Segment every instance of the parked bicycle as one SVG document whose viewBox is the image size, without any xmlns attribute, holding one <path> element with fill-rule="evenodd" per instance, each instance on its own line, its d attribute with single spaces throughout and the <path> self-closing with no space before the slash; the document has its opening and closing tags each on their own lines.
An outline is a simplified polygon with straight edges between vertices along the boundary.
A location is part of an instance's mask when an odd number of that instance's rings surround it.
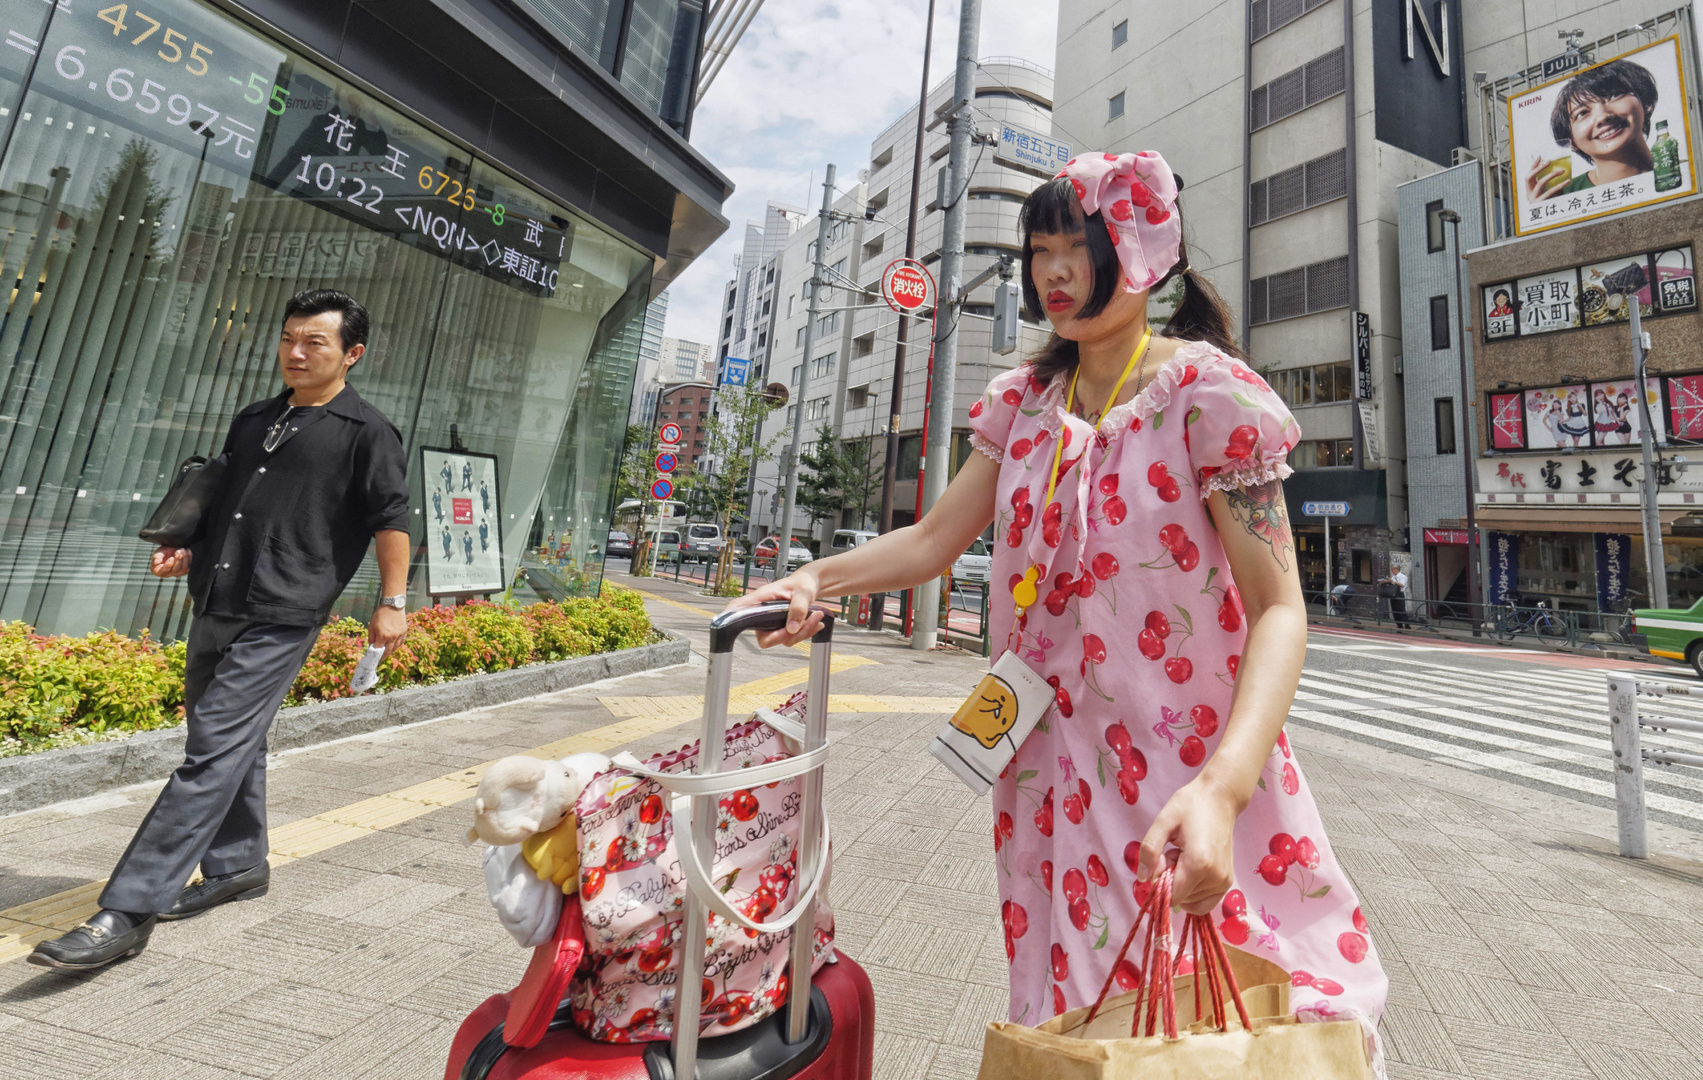
<svg viewBox="0 0 1703 1080">
<path fill-rule="evenodd" d="M 1494 609 L 1495 619 L 1495 634 L 1498 640 L 1505 642 L 1522 633 L 1529 633 L 1543 641 L 1551 641 L 1565 639 L 1568 633 L 1565 621 L 1551 606 L 1547 599 L 1538 599 L 1529 607 L 1521 607 L 1511 602 L 1501 605 Z"/>
<path fill-rule="evenodd" d="M 1633 629 L 1633 613 L 1641 604 L 1644 594 L 1628 588 L 1609 611 L 1601 613 L 1599 620 L 1603 632 L 1610 635 L 1621 644 L 1643 647 L 1642 641 L 1634 640 L 1636 636 Z"/>
</svg>

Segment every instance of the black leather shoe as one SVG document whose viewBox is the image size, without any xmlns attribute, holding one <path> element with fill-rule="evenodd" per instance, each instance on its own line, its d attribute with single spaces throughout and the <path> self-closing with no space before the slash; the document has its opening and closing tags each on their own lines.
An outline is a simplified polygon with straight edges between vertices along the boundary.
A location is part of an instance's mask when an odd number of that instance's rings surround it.
<svg viewBox="0 0 1703 1080">
<path fill-rule="evenodd" d="M 267 894 L 269 887 L 269 863 L 264 862 L 247 870 L 207 878 L 184 888 L 172 908 L 158 916 L 161 921 L 172 921 L 193 917 L 226 902 L 254 898 Z"/>
<path fill-rule="evenodd" d="M 41 942 L 28 957 L 28 962 L 34 965 L 64 970 L 87 970 L 99 968 L 121 958 L 138 954 L 144 949 L 156 922 L 156 915 L 141 918 L 120 912 L 103 909 L 75 929 L 56 939 Z"/>
</svg>

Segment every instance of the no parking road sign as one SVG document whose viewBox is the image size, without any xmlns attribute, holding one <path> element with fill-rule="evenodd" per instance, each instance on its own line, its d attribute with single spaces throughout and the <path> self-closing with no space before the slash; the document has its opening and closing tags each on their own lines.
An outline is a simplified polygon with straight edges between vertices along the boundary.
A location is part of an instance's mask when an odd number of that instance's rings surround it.
<svg viewBox="0 0 1703 1080">
<path fill-rule="evenodd" d="M 658 471 L 666 474 L 676 470 L 678 462 L 674 452 L 665 451 L 658 454 L 655 460 L 655 466 Z"/>
<path fill-rule="evenodd" d="M 682 430 L 678 424 L 671 422 L 662 425 L 659 431 L 660 442 L 669 445 L 680 443 L 682 438 Z"/>
<path fill-rule="evenodd" d="M 653 482 L 650 489 L 651 496 L 658 500 L 666 500 L 673 494 L 673 482 L 664 476 Z"/>
</svg>

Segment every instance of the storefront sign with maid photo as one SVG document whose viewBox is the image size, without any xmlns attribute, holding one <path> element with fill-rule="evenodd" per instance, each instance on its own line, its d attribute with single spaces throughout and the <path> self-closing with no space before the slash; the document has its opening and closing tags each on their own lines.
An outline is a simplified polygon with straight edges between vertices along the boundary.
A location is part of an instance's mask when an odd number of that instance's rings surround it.
<svg viewBox="0 0 1703 1080">
<path fill-rule="evenodd" d="M 1592 445 L 1592 424 L 1589 389 L 1585 384 L 1525 390 L 1526 436 L 1528 449 L 1553 449 L 1588 447 Z"/>
<path fill-rule="evenodd" d="M 1499 450 L 1536 450 L 1614 448 L 1636 445 L 1642 433 L 1642 416 L 1632 378 L 1489 394 L 1492 447 Z M 1657 442 L 1667 441 L 1659 382 L 1652 376 L 1646 379 L 1646 396 Z"/>
</svg>

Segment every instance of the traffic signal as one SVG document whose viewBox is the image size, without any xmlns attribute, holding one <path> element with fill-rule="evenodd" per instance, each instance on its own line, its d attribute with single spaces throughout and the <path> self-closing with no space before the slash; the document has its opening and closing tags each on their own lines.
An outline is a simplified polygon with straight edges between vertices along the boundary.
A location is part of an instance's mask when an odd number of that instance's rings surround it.
<svg viewBox="0 0 1703 1080">
<path fill-rule="evenodd" d="M 1021 291 L 1016 283 L 1007 281 L 995 286 L 991 351 L 998 354 L 1009 354 L 1017 348 L 1019 332 L 1019 310 L 1021 302 Z"/>
</svg>

